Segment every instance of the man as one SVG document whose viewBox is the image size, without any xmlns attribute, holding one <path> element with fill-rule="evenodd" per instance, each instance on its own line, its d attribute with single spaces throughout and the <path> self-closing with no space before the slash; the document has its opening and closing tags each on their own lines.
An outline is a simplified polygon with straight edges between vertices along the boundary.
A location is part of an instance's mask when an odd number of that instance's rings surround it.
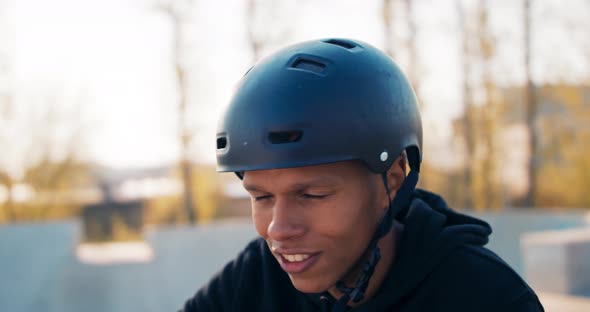
<svg viewBox="0 0 590 312">
<path fill-rule="evenodd" d="M 486 222 L 452 211 L 439 196 L 416 188 L 423 150 L 421 121 L 414 93 L 406 78 L 391 59 L 370 45 L 359 41 L 340 39 L 329 39 L 305 42 L 286 48 L 263 60 L 246 73 L 220 123 L 217 138 L 218 170 L 236 173 L 251 196 L 253 221 L 260 238 L 253 241 L 190 300 L 183 306 L 186 311 L 544 311 L 536 295 L 518 275 L 494 253 L 484 248 L 492 229 Z"/>
</svg>

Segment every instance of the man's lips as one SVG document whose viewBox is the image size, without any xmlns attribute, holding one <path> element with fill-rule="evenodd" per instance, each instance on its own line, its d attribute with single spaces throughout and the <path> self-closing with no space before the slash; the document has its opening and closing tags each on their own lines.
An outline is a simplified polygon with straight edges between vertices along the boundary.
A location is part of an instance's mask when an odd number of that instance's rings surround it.
<svg viewBox="0 0 590 312">
<path fill-rule="evenodd" d="M 283 250 L 277 249 L 273 251 L 279 261 L 280 264 L 284 271 L 290 274 L 294 274 L 301 273 L 305 271 L 311 267 L 318 259 L 321 253 L 319 252 L 305 252 L 293 250 Z"/>
</svg>

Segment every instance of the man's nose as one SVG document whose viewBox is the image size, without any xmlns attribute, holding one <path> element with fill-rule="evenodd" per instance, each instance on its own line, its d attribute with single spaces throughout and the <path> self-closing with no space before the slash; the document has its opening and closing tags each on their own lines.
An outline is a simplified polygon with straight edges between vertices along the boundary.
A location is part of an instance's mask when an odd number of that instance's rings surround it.
<svg viewBox="0 0 590 312">
<path fill-rule="evenodd" d="M 305 231 L 305 228 L 302 216 L 296 204 L 292 203 L 287 199 L 277 199 L 273 208 L 273 215 L 272 220 L 268 227 L 267 232 L 269 238 L 275 241 L 284 241 L 298 237 L 303 235 Z"/>
</svg>

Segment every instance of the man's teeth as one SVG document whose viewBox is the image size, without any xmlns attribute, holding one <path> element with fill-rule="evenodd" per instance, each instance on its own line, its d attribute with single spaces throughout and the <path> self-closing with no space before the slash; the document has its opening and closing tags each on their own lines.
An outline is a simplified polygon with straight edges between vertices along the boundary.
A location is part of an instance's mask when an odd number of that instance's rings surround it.
<svg viewBox="0 0 590 312">
<path fill-rule="evenodd" d="M 291 255 L 283 254 L 283 256 L 287 261 L 292 262 L 299 262 L 305 260 L 311 256 L 304 254 L 297 254 Z"/>
</svg>

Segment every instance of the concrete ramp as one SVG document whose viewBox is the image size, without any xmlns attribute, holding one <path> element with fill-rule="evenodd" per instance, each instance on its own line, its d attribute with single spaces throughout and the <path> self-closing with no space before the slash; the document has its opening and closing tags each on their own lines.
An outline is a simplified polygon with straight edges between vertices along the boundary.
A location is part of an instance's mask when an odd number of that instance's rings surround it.
<svg viewBox="0 0 590 312">
<path fill-rule="evenodd" d="M 522 255 L 523 259 L 525 276 L 532 288 L 538 291 L 572 295 L 590 296 L 590 226 L 576 229 L 553 231 L 544 231 L 524 234 L 521 238 Z"/>
<path fill-rule="evenodd" d="M 146 234 L 146 243 L 154 253 L 141 261 L 130 261 L 129 253 L 133 251 L 129 244 L 104 245 L 94 246 L 89 250 L 83 245 L 78 245 L 80 238 L 80 228 L 76 222 L 0 226 L 0 311 L 31 312 L 35 311 L 58 312 L 82 311 L 89 312 L 118 312 L 141 311 L 146 312 L 175 311 L 234 256 L 256 235 L 251 223 L 239 221 L 189 227 L 175 227 L 154 229 Z"/>
<path fill-rule="evenodd" d="M 60 285 L 53 285 L 49 282 L 70 263 L 73 256 L 73 252 L 77 243 L 80 229 L 78 222 L 74 221 L 64 222 L 4 225 L 0 227 L 0 311 L 32 311 L 32 304 L 46 292 L 48 288 L 60 287 Z"/>
<path fill-rule="evenodd" d="M 544 307 L 546 312 L 586 312 L 590 311 L 590 299 L 588 298 L 572 296 L 560 294 L 541 292 L 543 293 L 538 293 L 539 298 Z"/>
</svg>

